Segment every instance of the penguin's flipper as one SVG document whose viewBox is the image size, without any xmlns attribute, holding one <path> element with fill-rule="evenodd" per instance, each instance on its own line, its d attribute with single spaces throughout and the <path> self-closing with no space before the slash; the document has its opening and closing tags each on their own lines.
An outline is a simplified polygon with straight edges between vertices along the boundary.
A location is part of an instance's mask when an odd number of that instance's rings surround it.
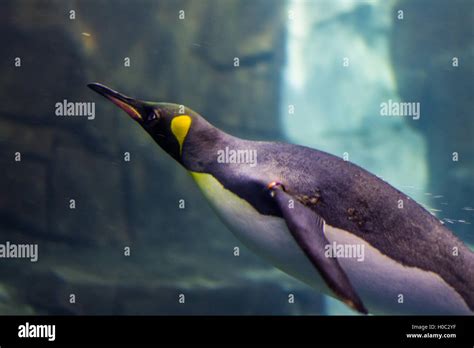
<svg viewBox="0 0 474 348">
<path fill-rule="evenodd" d="M 367 314 L 367 310 L 352 286 L 349 279 L 340 265 L 336 258 L 330 258 L 325 256 L 325 246 L 329 244 L 324 234 L 324 228 L 325 222 L 318 214 L 302 204 L 295 198 L 284 191 L 281 185 L 269 185 L 271 195 L 275 201 L 293 237 L 330 288 L 342 301 L 352 308 L 362 313 Z"/>
</svg>

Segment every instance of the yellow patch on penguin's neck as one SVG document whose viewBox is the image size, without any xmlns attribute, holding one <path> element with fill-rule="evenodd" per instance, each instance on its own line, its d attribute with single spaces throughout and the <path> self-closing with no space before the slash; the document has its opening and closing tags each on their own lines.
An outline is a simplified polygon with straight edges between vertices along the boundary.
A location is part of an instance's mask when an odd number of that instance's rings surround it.
<svg viewBox="0 0 474 348">
<path fill-rule="evenodd" d="M 178 116 L 173 118 L 171 122 L 171 130 L 173 134 L 176 138 L 179 144 L 180 150 L 180 154 L 182 153 L 182 149 L 184 141 L 188 133 L 192 121 L 190 116 L 186 115 L 181 115 L 183 116 Z"/>
</svg>

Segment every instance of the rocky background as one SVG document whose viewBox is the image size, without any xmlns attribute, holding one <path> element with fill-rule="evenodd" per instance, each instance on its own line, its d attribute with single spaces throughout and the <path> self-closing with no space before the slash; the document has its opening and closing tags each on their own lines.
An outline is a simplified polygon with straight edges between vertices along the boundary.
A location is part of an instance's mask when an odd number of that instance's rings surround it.
<svg viewBox="0 0 474 348">
<path fill-rule="evenodd" d="M 419 0 L 415 1 L 401 0 L 396 3 L 396 9 L 402 9 L 406 15 L 402 21 L 396 21 L 391 34 L 391 56 L 400 97 L 404 100 L 421 102 L 421 116 L 418 122 L 406 122 L 425 138 L 427 151 L 426 156 L 429 174 L 426 192 L 430 194 L 430 203 L 439 213 L 449 227 L 465 240 L 474 245 L 473 225 L 474 221 L 474 113 L 474 3 L 468 0 L 438 1 Z M 444 196 L 437 199 L 432 198 L 437 195 Z M 419 25 L 425 22 L 432 25 Z"/>
<path fill-rule="evenodd" d="M 26 260 L 0 260 L 0 314 L 255 314 L 321 313 L 323 304 L 318 294 L 266 264 L 240 244 L 216 217 L 185 171 L 156 146 L 125 114 L 86 87 L 89 82 L 99 81 L 127 94 L 147 100 L 165 101 L 185 104 L 205 115 L 208 120 L 230 133 L 254 139 L 282 139 L 278 118 L 281 69 L 285 53 L 285 3 L 261 0 L 243 4 L 238 0 L 172 1 L 3 1 L 0 19 L 3 47 L 0 56 L 0 146 L 1 150 L 0 211 L 1 242 L 39 243 L 39 260 L 36 264 Z M 64 101 L 96 101 L 96 119 L 56 117 L 54 104 Z M 295 294 L 295 304 L 288 304 L 288 293 Z M 14 67 L 14 57 L 21 57 L 21 67 Z M 180 293 L 185 294 L 185 305 L 177 301 Z M 15 152 L 21 152 L 21 162 L 14 162 Z M 130 152 L 131 162 L 124 162 L 124 152 Z M 131 256 L 124 256 L 124 247 L 131 247 Z M 76 201 L 76 209 L 70 209 L 70 198 Z M 178 209 L 181 198 L 185 200 L 185 209 Z M 240 67 L 234 67 L 234 57 L 239 57 Z M 234 256 L 234 247 L 240 247 L 240 256 Z M 70 294 L 76 295 L 76 303 L 70 304 Z M 123 66 L 128 56 L 131 67 Z M 184 9 L 184 20 L 178 17 Z"/>
</svg>

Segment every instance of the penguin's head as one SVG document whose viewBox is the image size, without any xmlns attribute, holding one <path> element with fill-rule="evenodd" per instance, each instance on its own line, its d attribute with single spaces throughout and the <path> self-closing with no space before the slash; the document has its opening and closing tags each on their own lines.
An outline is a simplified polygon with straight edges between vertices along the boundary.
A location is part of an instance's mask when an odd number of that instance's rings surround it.
<svg viewBox="0 0 474 348">
<path fill-rule="evenodd" d="M 88 85 L 91 89 L 105 97 L 123 110 L 146 130 L 161 147 L 177 161 L 183 164 L 183 158 L 182 153 L 184 141 L 186 140 L 192 127 L 197 129 L 211 127 L 200 115 L 182 105 L 167 103 L 148 102 L 128 97 L 101 84 L 97 83 L 92 83 Z"/>
</svg>

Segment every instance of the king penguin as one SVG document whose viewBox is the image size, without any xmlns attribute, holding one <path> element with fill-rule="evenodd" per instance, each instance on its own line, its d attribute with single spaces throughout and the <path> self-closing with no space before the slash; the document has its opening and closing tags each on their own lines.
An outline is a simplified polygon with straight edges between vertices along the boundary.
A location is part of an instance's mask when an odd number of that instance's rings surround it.
<svg viewBox="0 0 474 348">
<path fill-rule="evenodd" d="M 474 310 L 474 253 L 435 217 L 406 195 L 360 167 L 330 154 L 307 147 L 277 142 L 251 141 L 238 138 L 216 128 L 193 110 L 177 104 L 148 102 L 128 97 L 101 84 L 93 83 L 88 86 L 124 110 L 151 136 L 158 145 L 189 172 L 220 218 L 243 244 L 278 268 L 323 293 L 338 299 L 360 313 L 409 315 L 416 314 L 472 315 Z M 256 164 L 245 163 L 245 155 L 226 161 L 218 158 L 222 151 L 231 151 L 240 155 L 251 151 L 256 154 Z M 356 248 L 363 251 L 363 259 L 350 254 Z"/>
</svg>

